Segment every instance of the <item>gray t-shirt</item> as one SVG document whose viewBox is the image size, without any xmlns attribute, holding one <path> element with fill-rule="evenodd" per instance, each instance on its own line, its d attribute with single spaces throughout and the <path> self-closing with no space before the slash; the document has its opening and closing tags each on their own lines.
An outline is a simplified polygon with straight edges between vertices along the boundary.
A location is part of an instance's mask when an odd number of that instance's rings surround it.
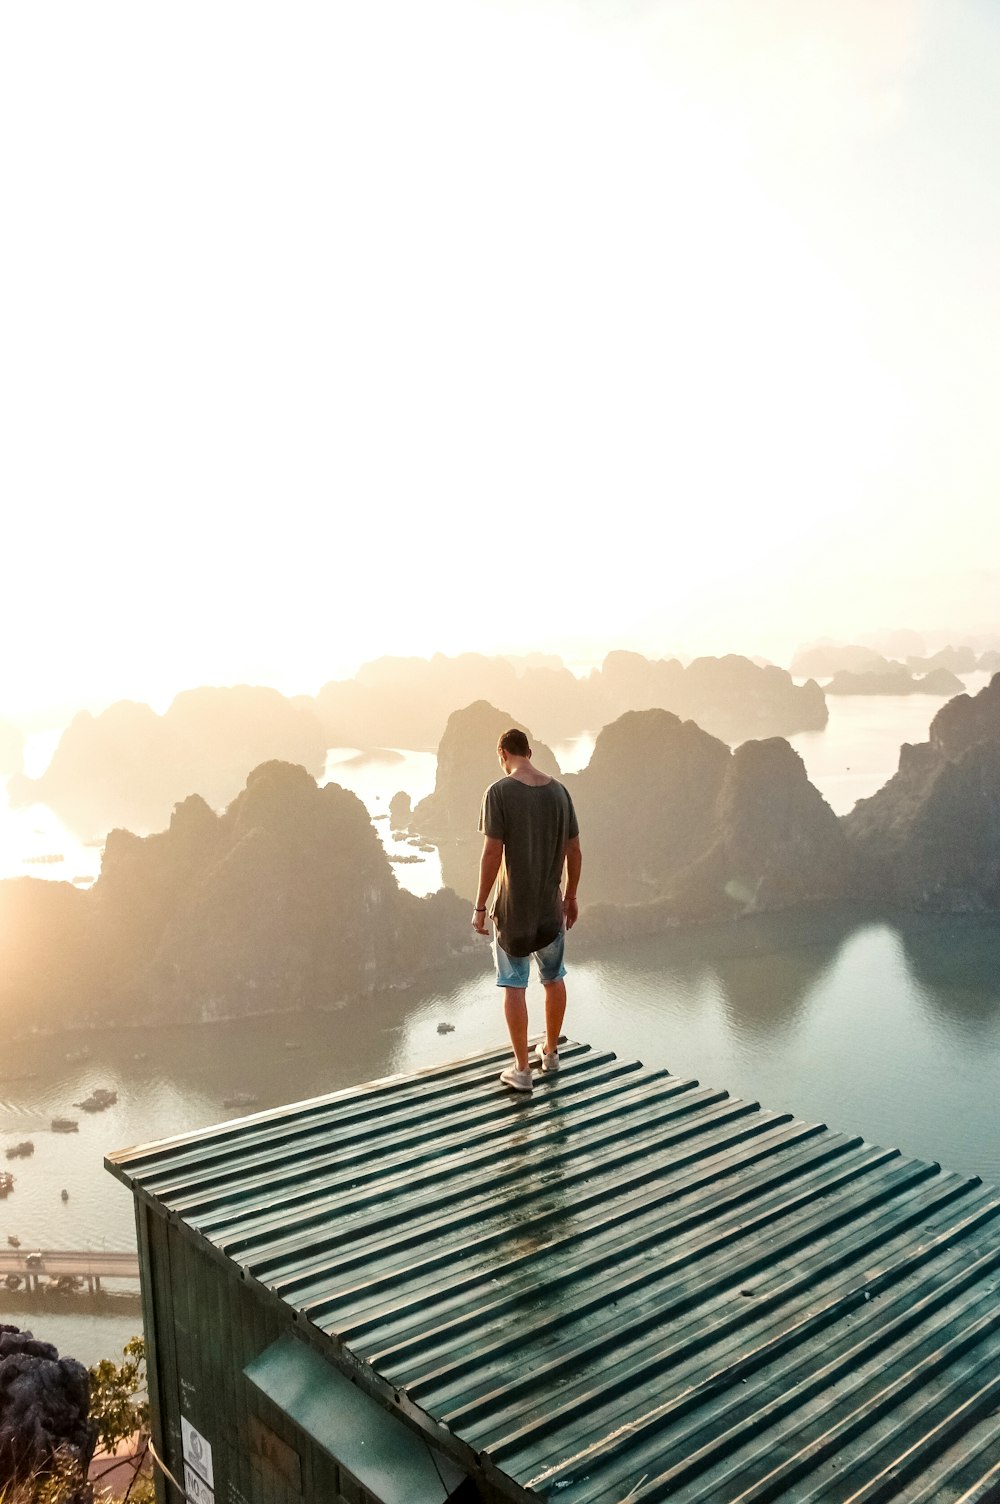
<svg viewBox="0 0 1000 1504">
<path fill-rule="evenodd" d="M 491 915 L 496 927 L 498 944 L 512 957 L 525 957 L 553 942 L 563 927 L 561 885 L 566 843 L 580 833 L 570 793 L 556 780 L 533 786 L 507 775 L 488 788 L 483 799 L 479 828 L 489 837 L 503 841 L 504 849 Z"/>
</svg>

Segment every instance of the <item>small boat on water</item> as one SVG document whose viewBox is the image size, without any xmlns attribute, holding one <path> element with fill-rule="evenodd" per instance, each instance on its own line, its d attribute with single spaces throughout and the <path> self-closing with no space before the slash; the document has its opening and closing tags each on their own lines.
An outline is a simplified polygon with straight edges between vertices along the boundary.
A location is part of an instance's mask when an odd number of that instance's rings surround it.
<svg viewBox="0 0 1000 1504">
<path fill-rule="evenodd" d="M 35 1147 L 33 1141 L 23 1141 L 7 1148 L 6 1153 L 6 1159 L 23 1158 L 27 1158 L 33 1154 Z"/>
<path fill-rule="evenodd" d="M 91 1095 L 80 1102 L 73 1104 L 86 1112 L 98 1112 L 103 1111 L 117 1102 L 118 1096 L 116 1091 L 101 1087 L 95 1089 Z"/>
<path fill-rule="evenodd" d="M 9 1172 L 0 1172 L 0 1198 L 4 1198 L 12 1191 L 14 1184 L 14 1176 Z"/>
<path fill-rule="evenodd" d="M 66 1117 L 57 1117 L 51 1120 L 51 1130 L 54 1132 L 64 1133 L 77 1132 L 79 1126 L 77 1120 L 73 1120 Z"/>
<path fill-rule="evenodd" d="M 7 1235 L 7 1243 L 11 1248 L 18 1249 L 21 1245 L 20 1239 L 14 1235 Z"/>
</svg>

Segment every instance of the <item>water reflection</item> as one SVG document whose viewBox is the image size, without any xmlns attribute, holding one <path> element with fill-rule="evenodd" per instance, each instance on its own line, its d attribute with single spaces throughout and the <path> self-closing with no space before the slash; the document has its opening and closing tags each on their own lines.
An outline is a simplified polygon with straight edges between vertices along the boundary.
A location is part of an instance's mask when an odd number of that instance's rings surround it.
<svg viewBox="0 0 1000 1504">
<path fill-rule="evenodd" d="M 760 915 L 735 924 L 707 925 L 673 930 L 632 942 L 630 962 L 640 970 L 644 985 L 658 986 L 686 1011 L 701 1010 L 709 997 L 719 1005 L 726 1027 L 738 1036 L 775 1041 L 796 1025 L 815 990 L 835 965 L 844 943 L 858 930 L 858 915 L 846 909 L 833 912 Z M 580 933 L 580 949 L 587 954 L 586 933 Z"/>
<path fill-rule="evenodd" d="M 976 1026 L 994 1024 L 1000 1017 L 1000 921 L 994 916 L 949 916 L 918 918 L 909 916 L 892 922 L 915 985 L 919 987 L 925 1006 L 945 1022 Z"/>
<path fill-rule="evenodd" d="M 735 1036 L 753 1040 L 765 1040 L 775 1044 L 800 1023 L 814 990 L 835 964 L 844 935 L 786 952 L 773 950 L 744 957 L 728 957 L 717 963 L 716 972 L 729 1026 Z"/>
</svg>

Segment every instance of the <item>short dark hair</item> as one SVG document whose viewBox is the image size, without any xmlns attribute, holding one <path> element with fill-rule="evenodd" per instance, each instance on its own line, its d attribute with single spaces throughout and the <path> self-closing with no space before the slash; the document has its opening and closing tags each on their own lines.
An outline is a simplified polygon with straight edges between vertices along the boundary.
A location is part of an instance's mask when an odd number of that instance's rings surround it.
<svg viewBox="0 0 1000 1504">
<path fill-rule="evenodd" d="M 498 754 L 506 754 L 510 756 L 528 757 L 531 751 L 527 736 L 523 731 L 516 728 L 511 728 L 503 733 L 498 742 Z"/>
</svg>

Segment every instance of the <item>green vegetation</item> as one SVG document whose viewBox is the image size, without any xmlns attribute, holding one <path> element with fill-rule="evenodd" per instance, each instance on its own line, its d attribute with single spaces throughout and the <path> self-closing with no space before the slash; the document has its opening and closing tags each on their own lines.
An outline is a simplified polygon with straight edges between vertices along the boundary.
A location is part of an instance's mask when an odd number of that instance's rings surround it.
<svg viewBox="0 0 1000 1504">
<path fill-rule="evenodd" d="M 142 1337 L 133 1337 L 123 1348 L 121 1364 L 105 1358 L 89 1369 L 90 1420 L 95 1430 L 97 1448 L 107 1455 L 126 1443 L 134 1443 L 130 1454 L 121 1458 L 122 1465 L 131 1469 L 131 1476 L 123 1492 L 120 1485 L 112 1492 L 88 1481 L 86 1465 L 72 1448 L 61 1446 L 45 1466 L 36 1468 L 29 1477 L 0 1482 L 0 1504 L 96 1504 L 121 1497 L 130 1504 L 154 1504 L 155 1492 L 149 1466 L 149 1409 L 145 1385 L 145 1345 Z"/>
</svg>

